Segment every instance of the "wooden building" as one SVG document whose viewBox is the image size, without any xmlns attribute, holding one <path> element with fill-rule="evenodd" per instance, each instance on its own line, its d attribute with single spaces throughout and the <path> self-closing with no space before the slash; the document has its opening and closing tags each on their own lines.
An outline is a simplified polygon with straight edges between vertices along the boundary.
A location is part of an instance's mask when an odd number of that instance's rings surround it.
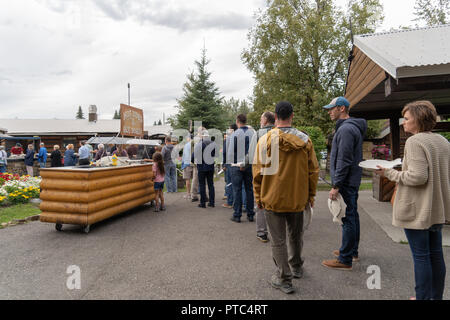
<svg viewBox="0 0 450 320">
<path fill-rule="evenodd" d="M 390 119 L 390 125 L 392 156 L 395 159 L 403 156 L 402 144 L 407 136 L 401 136 L 400 124 L 402 116 L 401 111 L 406 104 L 418 100 L 429 100 L 435 105 L 439 116 L 446 117 L 450 115 L 450 25 L 442 25 L 440 26 L 408 30 L 356 36 L 351 54 L 351 59 L 346 87 L 345 97 L 350 101 L 351 107 L 350 112 L 351 116 L 364 118 L 368 120 L 383 119 Z M 450 131 L 450 122 L 439 122 L 435 131 Z"/>
</svg>

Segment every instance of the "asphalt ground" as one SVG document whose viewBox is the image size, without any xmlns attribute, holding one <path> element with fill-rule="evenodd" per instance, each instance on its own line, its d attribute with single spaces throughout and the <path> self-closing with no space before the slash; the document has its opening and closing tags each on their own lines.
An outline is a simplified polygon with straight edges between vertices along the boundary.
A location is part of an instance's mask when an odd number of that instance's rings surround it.
<svg viewBox="0 0 450 320">
<path fill-rule="evenodd" d="M 395 300 L 405 300 L 414 295 L 414 279 L 412 258 L 408 245 L 393 242 L 361 207 L 359 211 L 361 224 L 360 262 L 355 264 L 352 271 L 329 270 L 321 265 L 321 260 L 333 258 L 332 251 L 340 247 L 341 227 L 333 222 L 327 207 L 327 192 L 320 192 L 317 198 L 314 219 L 304 238 L 305 277 L 293 281 L 297 293 L 287 295 L 271 287 L 269 281 L 275 270 L 270 244 L 260 242 L 256 237 L 256 225 L 243 218 L 241 225 L 230 221 L 232 211 L 221 207 L 224 181 L 215 182 L 216 190 L 216 208 L 201 209 L 180 194 L 165 194 L 167 211 L 156 213 L 147 205 L 92 226 L 90 234 L 84 234 L 78 226 L 63 225 L 63 232 L 57 232 L 53 224 L 34 222 L 0 230 L 0 299 L 75 299 L 127 299 L 232 300 L 280 300 L 289 299 L 314 300 L 318 299 Z M 74 265 L 80 268 L 81 289 L 69 290 L 67 284 L 69 278 L 68 267 Z M 381 289 L 368 289 L 367 282 L 372 275 L 368 273 L 369 266 L 379 266 L 381 280 Z M 450 267 L 450 248 L 444 248 L 446 263 Z M 444 299 L 450 299 L 450 284 L 448 279 Z"/>
</svg>

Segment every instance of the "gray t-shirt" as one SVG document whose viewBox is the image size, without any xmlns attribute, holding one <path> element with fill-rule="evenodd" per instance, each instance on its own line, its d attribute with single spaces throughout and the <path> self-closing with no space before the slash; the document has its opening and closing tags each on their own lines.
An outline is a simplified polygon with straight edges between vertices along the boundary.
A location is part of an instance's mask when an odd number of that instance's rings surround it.
<svg viewBox="0 0 450 320">
<path fill-rule="evenodd" d="M 172 153 L 174 146 L 175 145 L 170 144 L 163 146 L 162 152 L 163 160 L 165 165 L 168 164 L 173 164 L 171 153 Z"/>
</svg>

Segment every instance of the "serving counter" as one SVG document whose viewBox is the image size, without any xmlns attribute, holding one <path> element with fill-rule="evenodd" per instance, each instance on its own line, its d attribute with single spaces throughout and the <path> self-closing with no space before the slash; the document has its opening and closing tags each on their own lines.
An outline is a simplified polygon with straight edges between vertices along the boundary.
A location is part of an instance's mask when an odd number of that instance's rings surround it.
<svg viewBox="0 0 450 320">
<path fill-rule="evenodd" d="M 151 164 L 138 164 L 129 166 L 115 167 L 66 167 L 42 169 L 41 174 L 42 179 L 40 197 L 42 201 L 40 205 L 41 212 L 40 222 L 56 223 L 56 229 L 60 232 L 63 224 L 71 224 L 83 226 L 86 233 L 88 233 L 91 225 L 149 202 L 155 199 L 155 195 L 152 178 L 153 174 Z"/>
</svg>

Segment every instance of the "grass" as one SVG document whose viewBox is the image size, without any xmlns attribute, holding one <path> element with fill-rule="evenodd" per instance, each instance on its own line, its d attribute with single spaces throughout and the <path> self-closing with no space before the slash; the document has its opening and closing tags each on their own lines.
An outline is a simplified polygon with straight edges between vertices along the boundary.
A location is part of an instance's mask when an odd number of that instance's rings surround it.
<svg viewBox="0 0 450 320">
<path fill-rule="evenodd" d="M 7 223 L 13 220 L 20 220 L 28 218 L 28 217 L 37 215 L 41 213 L 41 212 L 37 206 L 30 204 L 18 204 L 20 205 L 16 205 L 0 209 L 0 224 L 3 223 Z"/>
</svg>

